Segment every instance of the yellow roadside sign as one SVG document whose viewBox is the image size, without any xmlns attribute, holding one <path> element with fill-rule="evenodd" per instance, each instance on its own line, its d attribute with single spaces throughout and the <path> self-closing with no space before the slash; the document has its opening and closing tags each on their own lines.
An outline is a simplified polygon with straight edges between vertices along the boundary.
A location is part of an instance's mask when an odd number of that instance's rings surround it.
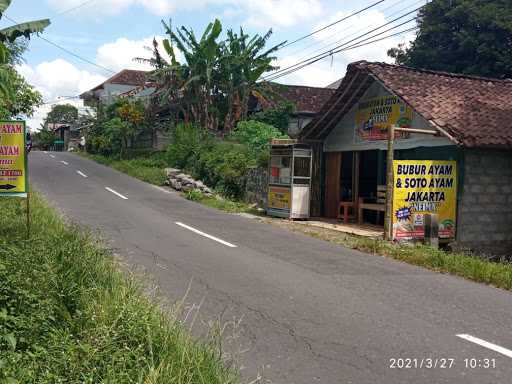
<svg viewBox="0 0 512 384">
<path fill-rule="evenodd" d="M 26 142 L 26 127 L 24 121 L 0 121 L 0 196 L 9 196 L 26 197 L 28 191 Z"/>
<path fill-rule="evenodd" d="M 438 214 L 439 224 L 439 238 L 454 238 L 456 227 L 457 165 L 456 161 L 436 161 L 396 160 L 393 162 L 394 170 L 393 215 L 393 238 L 399 240 L 419 239 L 424 237 L 424 214 Z"/>
</svg>

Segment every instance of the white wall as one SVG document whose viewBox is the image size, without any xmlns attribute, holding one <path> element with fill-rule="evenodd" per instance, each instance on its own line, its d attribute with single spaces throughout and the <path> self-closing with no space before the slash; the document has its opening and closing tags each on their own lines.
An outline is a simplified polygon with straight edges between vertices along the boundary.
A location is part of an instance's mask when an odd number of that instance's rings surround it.
<svg viewBox="0 0 512 384">
<path fill-rule="evenodd" d="M 324 142 L 324 152 L 372 150 L 377 149 L 383 150 L 387 150 L 387 140 L 363 141 L 356 136 L 356 113 L 358 106 L 358 102 L 356 102 L 349 112 L 341 119 L 333 130 L 329 134 Z M 396 139 L 394 149 L 405 149 L 417 147 L 428 147 L 437 146 L 452 145 L 455 143 L 444 137 L 434 137 L 430 135 L 411 134 L 410 138 L 404 139 Z M 364 101 L 371 98 L 391 95 L 381 84 L 375 81 L 363 95 L 360 101 Z M 433 129 L 425 119 L 415 112 L 413 112 L 412 128 L 421 129 Z"/>
</svg>

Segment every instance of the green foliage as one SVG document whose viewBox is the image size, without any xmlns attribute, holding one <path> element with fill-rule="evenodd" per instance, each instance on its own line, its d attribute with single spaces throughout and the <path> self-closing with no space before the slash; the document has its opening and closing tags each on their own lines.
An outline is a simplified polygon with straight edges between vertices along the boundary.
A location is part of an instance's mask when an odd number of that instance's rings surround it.
<svg viewBox="0 0 512 384">
<path fill-rule="evenodd" d="M 163 152 L 135 151 L 131 150 L 124 154 L 124 159 L 120 159 L 115 157 L 98 154 L 88 154 L 86 156 L 97 162 L 111 167 L 138 179 L 152 184 L 161 186 L 165 185 L 167 178 L 165 171 L 167 164 L 165 153 Z"/>
<path fill-rule="evenodd" d="M 40 33 L 51 23 L 48 19 L 24 23 L 1 29 L 0 30 L 0 118 L 10 118 L 20 113 L 31 115 L 34 109 L 41 101 L 41 95 L 30 87 L 20 75 L 14 70 L 14 64 L 16 64 L 24 49 L 22 44 L 17 43 L 20 37 L 30 38 L 33 33 Z M 11 0 L 0 0 L 0 20 L 11 3 Z"/>
<path fill-rule="evenodd" d="M 245 185 L 244 176 L 248 168 L 256 164 L 255 156 L 246 145 L 217 139 L 207 132 L 192 125 L 178 124 L 174 131 L 171 143 L 167 151 L 167 157 L 169 164 L 185 170 L 211 187 L 229 197 L 240 198 L 244 195 Z"/>
<path fill-rule="evenodd" d="M 201 201 L 204 197 L 203 193 L 198 189 L 193 189 L 191 190 L 186 192 L 185 194 L 185 198 L 192 201 Z"/>
<path fill-rule="evenodd" d="M 250 119 L 258 121 L 276 127 L 282 134 L 287 134 L 290 120 L 292 114 L 295 110 L 294 104 L 288 101 L 282 101 L 275 107 L 266 109 L 251 116 Z"/>
<path fill-rule="evenodd" d="M 144 120 L 145 111 L 144 106 L 141 102 L 132 102 L 123 98 L 109 105 L 104 109 L 99 111 L 97 118 L 93 120 L 91 125 L 86 132 L 86 148 L 88 152 L 107 156 L 122 157 L 126 156 L 130 147 L 136 142 L 138 138 L 147 133 L 150 128 Z"/>
<path fill-rule="evenodd" d="M 394 58 L 397 63 L 414 67 L 491 77 L 512 77 L 512 42 L 510 38 L 512 34 L 512 2 L 508 0 L 485 1 L 477 0 L 436 0 L 425 5 L 419 12 L 418 24 L 420 28 L 416 39 L 409 48 L 400 47 L 389 50 L 388 55 Z"/>
<path fill-rule="evenodd" d="M 55 134 L 51 131 L 45 128 L 44 128 L 34 134 L 33 135 L 33 140 L 34 146 L 36 146 L 42 149 L 48 149 L 52 145 L 56 138 Z"/>
<path fill-rule="evenodd" d="M 32 196 L 32 231 L 30 240 L 25 239 L 24 205 L 15 199 L 5 199 L 0 202 L 2 212 L 0 233 L 0 382 L 29 384 L 34 383 L 130 383 L 225 384 L 237 382 L 233 374 L 224 367 L 214 346 L 219 340 L 209 338 L 203 342 L 194 341 L 184 328 L 180 320 L 183 316 L 178 306 L 166 313 L 161 312 L 161 303 L 153 302 L 146 298 L 139 284 L 122 273 L 113 259 L 94 239 L 73 227 L 66 227 L 57 215 L 36 196 Z"/>
<path fill-rule="evenodd" d="M 158 45 L 154 42 L 153 58 L 149 60 L 138 59 L 149 63 L 155 67 L 152 77 L 157 84 L 155 95 L 156 103 L 170 110 L 176 120 L 191 122 L 208 130 L 216 131 L 220 128 L 228 133 L 235 124 L 246 117 L 248 99 L 252 91 L 260 87 L 259 78 L 267 71 L 274 69 L 271 62 L 275 59 L 272 55 L 279 47 L 265 49 L 266 44 L 271 35 L 271 31 L 262 36 L 257 35 L 250 37 L 241 28 L 239 34 L 228 29 L 226 39 L 220 40 L 222 25 L 218 19 L 207 26 L 200 39 L 197 39 L 193 31 L 184 27 L 174 30 L 170 24 L 163 23 L 166 33 L 170 37 L 163 42 L 164 48 L 171 61 L 167 62 L 160 53 Z M 183 53 L 185 59 L 184 63 L 177 62 L 174 47 Z"/>
<path fill-rule="evenodd" d="M 0 99 L 0 118 L 7 119 L 16 117 L 20 115 L 31 116 L 36 108 L 42 103 L 42 95 L 30 85 L 25 80 L 22 76 L 20 76 L 12 66 L 8 66 L 4 73 L 6 77 L 5 81 L 10 89 L 9 94 L 5 97 Z"/>
<path fill-rule="evenodd" d="M 260 122 L 252 120 L 247 121 L 242 121 L 238 123 L 235 129 L 228 137 L 230 139 L 245 144 L 251 153 L 253 158 L 255 158 L 259 166 L 265 167 L 268 165 L 269 153 L 269 143 L 272 138 L 289 138 L 288 136 L 273 126 Z"/>
<path fill-rule="evenodd" d="M 172 165 L 182 169 L 195 167 L 194 165 L 201 151 L 204 150 L 212 144 L 212 137 L 206 132 L 197 128 L 190 124 L 178 124 L 172 132 L 171 143 L 167 149 L 168 161 Z"/>
<path fill-rule="evenodd" d="M 49 123 L 58 124 L 71 124 L 76 122 L 78 118 L 78 109 L 74 106 L 70 104 L 57 104 L 52 107 L 45 120 L 45 125 Z"/>
</svg>

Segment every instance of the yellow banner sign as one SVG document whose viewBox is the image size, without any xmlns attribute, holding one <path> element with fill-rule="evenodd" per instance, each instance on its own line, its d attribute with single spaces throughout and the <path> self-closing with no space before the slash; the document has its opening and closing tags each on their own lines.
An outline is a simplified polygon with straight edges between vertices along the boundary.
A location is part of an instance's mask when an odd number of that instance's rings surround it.
<svg viewBox="0 0 512 384">
<path fill-rule="evenodd" d="M 407 105 L 397 96 L 390 95 L 368 99 L 360 102 L 356 114 L 356 126 L 357 136 L 363 140 L 387 140 L 388 130 L 391 125 L 395 125 L 401 127 L 411 127 L 413 115 L 413 110 Z M 404 138 L 408 136 L 407 133 L 396 131 L 395 138 Z"/>
<path fill-rule="evenodd" d="M 392 218 L 393 222 L 393 238 L 399 240 L 424 238 L 424 215 L 429 213 L 438 215 L 439 225 L 439 238 L 455 238 L 456 206 L 457 174 L 456 161 L 430 161 L 396 160 L 393 163 L 394 173 L 393 212 Z"/>
<path fill-rule="evenodd" d="M 25 197 L 28 191 L 27 172 L 26 143 L 26 131 L 25 122 L 21 121 L 0 121 L 0 196 L 14 196 Z"/>
<path fill-rule="evenodd" d="M 291 209 L 290 208 L 290 199 L 291 193 L 290 188 L 281 187 L 269 186 L 268 199 L 268 208 L 287 210 Z"/>
</svg>

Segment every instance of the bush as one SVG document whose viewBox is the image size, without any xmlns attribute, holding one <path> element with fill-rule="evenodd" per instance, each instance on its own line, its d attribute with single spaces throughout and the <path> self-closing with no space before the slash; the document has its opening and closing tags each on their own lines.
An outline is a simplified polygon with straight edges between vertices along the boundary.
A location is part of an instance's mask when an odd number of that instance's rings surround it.
<svg viewBox="0 0 512 384">
<path fill-rule="evenodd" d="M 246 145 L 259 166 L 265 167 L 268 165 L 269 153 L 269 143 L 272 138 L 289 138 L 289 136 L 280 132 L 278 129 L 271 125 L 260 122 L 258 121 L 250 120 L 248 121 L 242 121 L 238 123 L 234 131 L 230 134 L 229 139 L 242 143 Z"/>
<path fill-rule="evenodd" d="M 180 124 L 175 129 L 172 136 L 172 142 L 167 149 L 167 160 L 173 166 L 183 169 L 224 195 L 235 198 L 243 197 L 245 186 L 244 176 L 248 168 L 256 164 L 256 158 L 245 143 L 238 143 L 231 141 L 223 141 L 192 125 Z"/>
<path fill-rule="evenodd" d="M 186 169 L 192 168 L 197 157 L 202 150 L 209 144 L 210 140 L 209 134 L 190 124 L 178 124 L 173 131 L 171 143 L 168 148 L 167 153 L 167 157 L 168 163 L 179 168 Z"/>
</svg>

